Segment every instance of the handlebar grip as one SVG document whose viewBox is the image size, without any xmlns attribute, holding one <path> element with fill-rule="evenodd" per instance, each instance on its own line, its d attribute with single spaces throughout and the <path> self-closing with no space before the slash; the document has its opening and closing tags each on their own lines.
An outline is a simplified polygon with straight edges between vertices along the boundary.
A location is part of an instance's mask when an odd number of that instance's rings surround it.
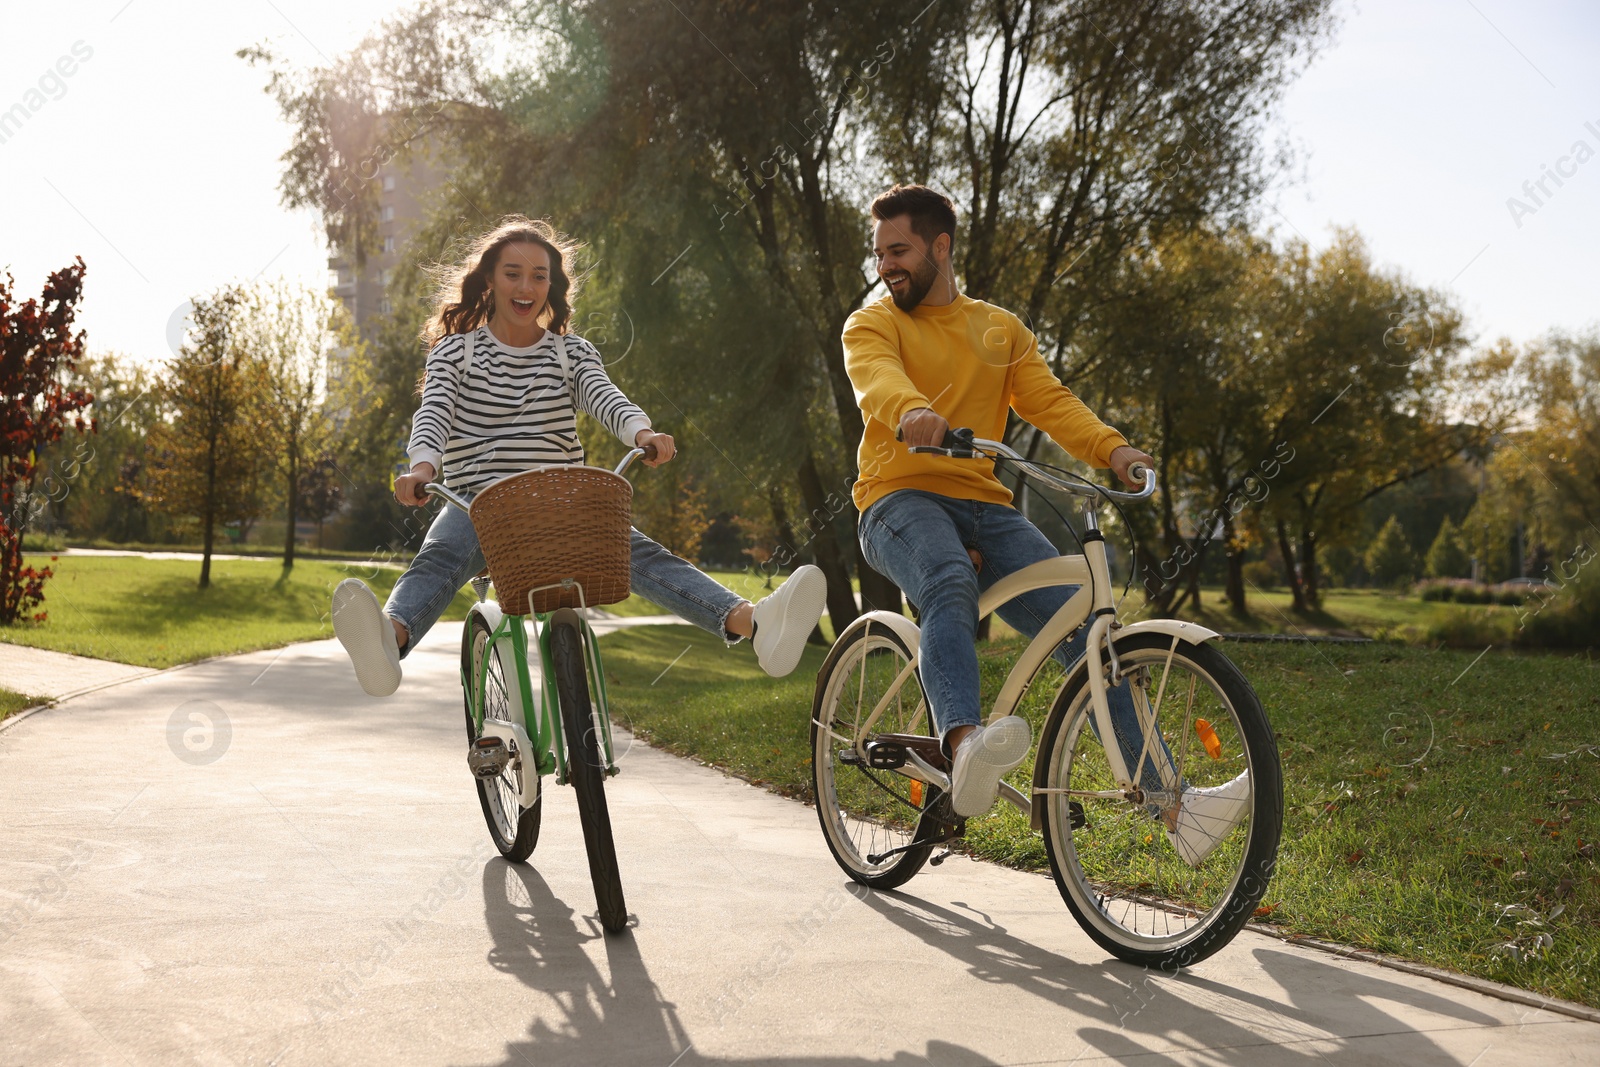
<svg viewBox="0 0 1600 1067">
<path fill-rule="evenodd" d="M 938 447 L 944 449 L 970 448 L 974 434 L 970 428 L 947 428 L 943 440 Z M 896 427 L 894 439 L 898 442 L 903 442 L 903 427 Z"/>
<path fill-rule="evenodd" d="M 1147 465 L 1141 462 L 1136 462 L 1128 468 L 1128 476 L 1141 483 L 1145 481 L 1151 470 Z"/>
<path fill-rule="evenodd" d="M 642 459 L 654 461 L 657 457 L 657 447 L 651 442 L 640 447 L 642 452 Z"/>
</svg>

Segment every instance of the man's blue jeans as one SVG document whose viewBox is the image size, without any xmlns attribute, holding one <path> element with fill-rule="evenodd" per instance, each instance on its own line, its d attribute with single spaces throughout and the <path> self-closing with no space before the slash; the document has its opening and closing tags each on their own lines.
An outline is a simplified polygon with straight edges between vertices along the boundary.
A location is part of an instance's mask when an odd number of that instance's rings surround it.
<svg viewBox="0 0 1600 1067">
<path fill-rule="evenodd" d="M 860 517 L 859 536 L 866 562 L 895 582 L 920 610 L 922 684 L 941 738 L 957 727 L 982 722 L 976 637 L 979 595 L 1002 578 L 1029 565 L 1061 554 L 1033 524 L 1011 506 L 953 498 L 921 490 L 903 489 L 877 500 Z M 1080 587 L 1060 586 L 1032 590 L 1002 605 L 996 613 L 1008 624 L 1031 639 Z M 1144 740 L 1127 682 L 1107 693 L 1113 726 L 1128 768 L 1135 768 Z M 1053 654 L 1068 669 L 1084 656 L 1089 626 L 1085 624 Z M 1148 791 L 1162 788 L 1155 761 L 1170 757 L 1164 747 L 1144 766 L 1141 784 Z M 983 564 L 975 569 L 967 549 L 978 550 Z"/>
<path fill-rule="evenodd" d="M 444 506 L 436 516 L 416 557 L 394 586 L 383 611 L 406 627 L 409 639 L 399 652 L 403 659 L 441 615 L 459 590 L 486 565 L 469 515 L 452 506 Z M 724 627 L 728 616 L 744 600 L 659 544 L 633 529 L 631 533 L 631 590 L 689 622 L 732 642 Z"/>
</svg>

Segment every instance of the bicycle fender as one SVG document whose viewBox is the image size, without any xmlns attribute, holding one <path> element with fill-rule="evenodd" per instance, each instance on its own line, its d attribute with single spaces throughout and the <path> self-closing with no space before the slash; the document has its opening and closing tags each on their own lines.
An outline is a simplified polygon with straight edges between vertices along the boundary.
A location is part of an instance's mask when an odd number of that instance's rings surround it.
<svg viewBox="0 0 1600 1067">
<path fill-rule="evenodd" d="M 870 625 L 889 629 L 901 638 L 914 657 L 920 653 L 920 627 L 913 621 L 900 614 L 883 610 L 874 610 L 860 615 L 839 637 L 837 644 L 858 630 Z"/>
<path fill-rule="evenodd" d="M 1120 627 L 1112 639 L 1114 643 L 1143 633 L 1159 633 L 1179 638 L 1195 645 L 1222 638 L 1220 633 L 1194 623 L 1168 619 L 1153 619 Z M 1037 751 L 1032 784 L 1034 789 L 1047 788 L 1047 756 L 1042 747 Z M 1088 672 L 1088 659 L 1085 655 L 1065 677 L 1057 693 L 1064 692 Z M 1032 803 L 1030 821 L 1033 830 L 1042 830 L 1042 804 Z M 1042 737 L 1054 727 L 1054 719 L 1063 712 L 1053 703 L 1051 714 L 1039 736 Z"/>
<path fill-rule="evenodd" d="M 1127 637 L 1149 632 L 1157 632 L 1179 637 L 1195 645 L 1221 638 L 1220 633 L 1195 623 L 1169 619 L 1152 619 L 1120 627 L 1115 631 L 1117 640 Z"/>
<path fill-rule="evenodd" d="M 503 617 L 503 612 L 497 601 L 482 601 L 473 604 L 469 609 L 469 624 L 471 615 L 476 614 L 482 616 L 490 628 L 491 634 Z"/>
</svg>

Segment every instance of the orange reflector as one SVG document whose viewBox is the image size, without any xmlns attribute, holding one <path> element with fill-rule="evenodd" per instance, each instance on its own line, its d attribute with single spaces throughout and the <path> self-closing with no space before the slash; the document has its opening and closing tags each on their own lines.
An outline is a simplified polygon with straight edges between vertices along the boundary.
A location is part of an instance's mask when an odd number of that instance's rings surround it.
<svg viewBox="0 0 1600 1067">
<path fill-rule="evenodd" d="M 924 794 L 924 783 L 919 780 L 913 779 L 910 782 L 910 798 L 912 805 L 919 808 L 922 806 Z"/>
<path fill-rule="evenodd" d="M 1209 722 L 1203 718 L 1196 718 L 1195 723 L 1196 732 L 1211 759 L 1219 759 L 1221 755 L 1221 743 L 1217 734 Z"/>
</svg>

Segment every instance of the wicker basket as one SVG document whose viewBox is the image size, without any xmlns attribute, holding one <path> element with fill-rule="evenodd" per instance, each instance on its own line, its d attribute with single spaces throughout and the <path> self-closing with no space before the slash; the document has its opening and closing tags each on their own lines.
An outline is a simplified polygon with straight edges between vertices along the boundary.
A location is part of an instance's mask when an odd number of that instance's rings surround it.
<svg viewBox="0 0 1600 1067">
<path fill-rule="evenodd" d="M 503 478 L 483 490 L 471 503 L 470 515 L 501 605 L 509 614 L 527 614 L 532 590 L 532 611 L 544 613 L 563 608 L 619 603 L 630 595 L 630 539 L 632 486 L 627 479 L 604 469 L 576 465 L 545 468 Z M 557 585 L 571 579 L 567 589 Z"/>
</svg>

